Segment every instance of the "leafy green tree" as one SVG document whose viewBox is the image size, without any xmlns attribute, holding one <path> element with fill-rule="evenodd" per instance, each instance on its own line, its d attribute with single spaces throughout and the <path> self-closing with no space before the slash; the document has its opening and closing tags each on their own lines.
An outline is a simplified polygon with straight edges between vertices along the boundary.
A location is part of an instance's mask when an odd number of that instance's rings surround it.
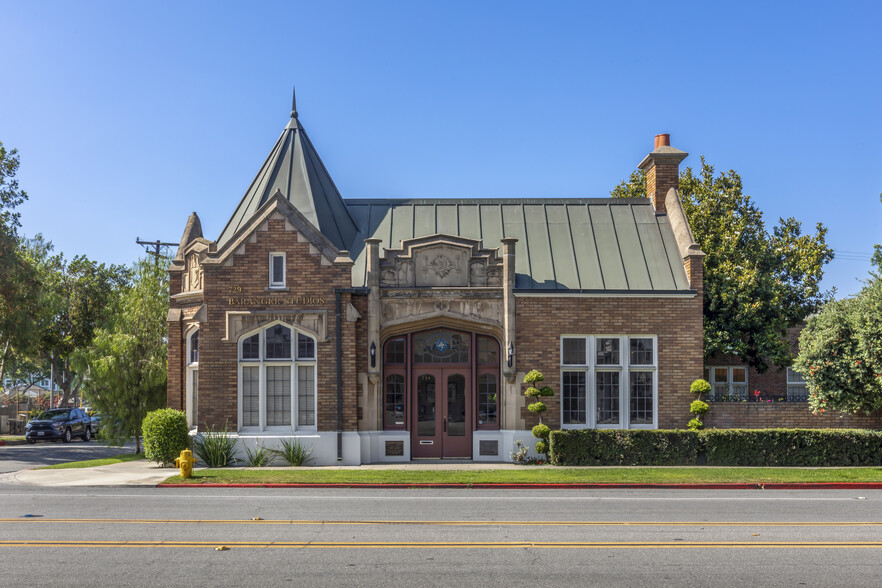
<svg viewBox="0 0 882 588">
<path fill-rule="evenodd" d="M 22 241 L 18 233 L 20 225 L 20 213 L 15 209 L 27 199 L 27 194 L 20 188 L 15 176 L 21 163 L 16 150 L 7 151 L 0 141 L 0 381 L 2 381 L 17 347 L 25 346 L 33 332 L 33 317 L 35 306 L 32 294 L 36 290 L 35 273 L 22 253 Z"/>
<path fill-rule="evenodd" d="M 790 366 L 793 359 L 786 336 L 788 327 L 797 325 L 831 298 L 832 292 L 821 292 L 820 285 L 824 265 L 834 257 L 825 240 L 827 229 L 818 222 L 815 234 L 803 234 L 801 224 L 793 218 L 781 219 L 770 233 L 766 228 L 762 213 L 750 197 L 744 193 L 740 175 L 733 170 L 718 175 L 702 156 L 698 174 L 688 167 L 680 173 L 681 200 L 696 242 L 707 255 L 704 261 L 704 291 L 703 302 L 705 359 L 718 354 L 734 354 L 762 373 L 770 366 Z M 645 176 L 638 170 L 611 192 L 612 197 L 645 197 Z"/>
<path fill-rule="evenodd" d="M 131 286 L 125 289 L 118 303 L 114 305 L 110 320 L 107 325 L 97 329 L 88 352 L 77 355 L 77 367 L 87 373 L 84 395 L 93 407 L 104 415 L 101 434 L 114 441 L 120 443 L 132 438 L 136 440 L 136 452 L 140 452 L 141 425 L 147 413 L 165 405 L 167 373 L 167 331 L 166 322 L 168 291 L 167 263 L 161 265 L 153 260 L 141 259 L 133 267 L 134 280 Z"/>
<path fill-rule="evenodd" d="M 37 317 L 37 345 L 52 368 L 56 384 L 61 393 L 60 403 L 65 406 L 71 398 L 77 397 L 83 382 L 82 374 L 75 369 L 73 363 L 76 355 L 88 351 L 97 330 L 108 321 L 120 295 L 126 289 L 131 271 L 123 266 L 112 265 L 108 266 L 78 255 L 68 262 L 62 254 L 52 255 L 50 246 L 41 248 L 34 248 L 35 262 L 38 272 L 41 288 L 38 296 L 40 301 Z"/>
<path fill-rule="evenodd" d="M 805 379 L 809 390 L 809 405 L 816 414 L 831 410 L 852 414 L 873 412 L 882 409 L 882 274 L 882 245 L 876 244 L 872 261 L 874 268 L 870 273 L 871 277 L 856 297 L 828 303 L 820 312 L 810 318 L 800 336 L 800 353 L 794 365 Z"/>
</svg>

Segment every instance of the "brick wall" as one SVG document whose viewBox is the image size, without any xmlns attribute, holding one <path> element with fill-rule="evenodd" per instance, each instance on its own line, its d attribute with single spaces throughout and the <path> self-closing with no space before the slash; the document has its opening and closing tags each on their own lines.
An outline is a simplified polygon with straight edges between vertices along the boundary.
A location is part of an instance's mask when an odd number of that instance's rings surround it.
<svg viewBox="0 0 882 588">
<path fill-rule="evenodd" d="M 543 415 L 544 422 L 553 428 L 560 426 L 561 409 L 560 362 L 560 335 L 568 334 L 656 335 L 658 348 L 658 424 L 660 428 L 684 427 L 690 417 L 689 404 L 693 399 L 689 390 L 691 382 L 702 375 L 703 337 L 701 297 L 685 298 L 579 298 L 550 296 L 546 298 L 516 297 L 516 328 L 517 370 L 522 373 L 536 368 L 544 374 L 545 382 L 555 390 L 555 396 L 543 400 L 549 408 Z M 528 403 L 525 397 L 520 410 L 530 428 L 539 421 L 526 408 Z"/>
<path fill-rule="evenodd" d="M 734 403 L 710 403 L 710 409 L 704 419 L 707 426 L 717 428 L 776 428 L 780 427 L 793 428 L 882 428 L 882 414 L 854 416 L 833 414 L 812 415 L 806 403 L 795 402 L 749 403 L 740 402 Z"/>
</svg>

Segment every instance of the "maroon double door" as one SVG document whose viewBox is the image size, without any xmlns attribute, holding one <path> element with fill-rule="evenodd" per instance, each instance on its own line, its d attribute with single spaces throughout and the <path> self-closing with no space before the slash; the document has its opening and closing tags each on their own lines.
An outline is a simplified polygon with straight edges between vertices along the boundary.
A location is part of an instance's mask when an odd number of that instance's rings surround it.
<svg viewBox="0 0 882 588">
<path fill-rule="evenodd" d="M 467 367 L 451 367 L 415 366 L 413 370 L 412 396 L 411 433 L 412 442 L 411 453 L 413 458 L 470 458 L 472 453 L 471 409 L 473 402 L 470 388 L 471 370 Z"/>
</svg>

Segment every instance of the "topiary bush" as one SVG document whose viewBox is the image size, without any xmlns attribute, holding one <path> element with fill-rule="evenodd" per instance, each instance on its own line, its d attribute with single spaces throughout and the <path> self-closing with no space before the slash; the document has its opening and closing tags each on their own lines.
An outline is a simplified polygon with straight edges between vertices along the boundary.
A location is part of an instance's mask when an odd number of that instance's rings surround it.
<svg viewBox="0 0 882 588">
<path fill-rule="evenodd" d="M 709 394 L 711 391 L 711 386 L 706 380 L 700 379 L 696 379 L 690 386 L 690 392 L 698 395 L 697 399 L 690 404 L 690 413 L 695 415 L 687 424 L 687 428 L 691 430 L 698 430 L 703 429 L 705 425 L 702 420 L 702 415 L 705 415 L 709 409 L 709 405 L 701 400 L 702 394 Z"/>
<path fill-rule="evenodd" d="M 696 379 L 690 386 L 690 392 L 691 392 L 697 395 L 700 401 L 702 395 L 705 394 L 709 395 L 711 391 L 711 387 L 710 383 L 703 379 Z"/>
<path fill-rule="evenodd" d="M 142 422 L 142 428 L 144 455 L 148 460 L 156 462 L 162 467 L 174 467 L 174 462 L 183 450 L 189 447 L 190 438 L 185 412 L 173 409 L 167 408 L 153 411 L 147 414 Z"/>
<path fill-rule="evenodd" d="M 547 406 L 542 402 L 538 400 L 528 405 L 528 409 L 539 417 L 539 425 L 533 428 L 533 435 L 541 440 L 536 445 L 536 451 L 545 455 L 546 461 L 550 459 L 548 454 L 549 448 L 547 440 L 550 429 L 542 423 L 542 413 L 547 410 Z M 552 388 L 547 385 L 537 389 L 536 384 L 544 380 L 543 375 L 538 371 L 534 369 L 527 373 L 524 379 L 524 383 L 529 384 L 528 389 L 523 393 L 530 398 L 549 397 L 555 394 Z"/>
<path fill-rule="evenodd" d="M 690 408 L 690 413 L 697 415 L 703 415 L 707 413 L 709 409 L 709 405 L 701 400 L 696 400 L 691 403 Z"/>
<path fill-rule="evenodd" d="M 698 418 L 696 417 L 689 420 L 686 427 L 690 430 L 702 430 L 705 426 L 703 422 Z"/>
</svg>

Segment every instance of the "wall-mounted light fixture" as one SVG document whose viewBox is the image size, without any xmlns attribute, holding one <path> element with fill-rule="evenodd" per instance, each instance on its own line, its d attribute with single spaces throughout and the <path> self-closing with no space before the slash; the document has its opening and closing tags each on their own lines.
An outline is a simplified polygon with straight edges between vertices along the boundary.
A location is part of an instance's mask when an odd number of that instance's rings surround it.
<svg viewBox="0 0 882 588">
<path fill-rule="evenodd" d="M 376 367 L 376 347 L 375 342 L 372 342 L 369 349 L 370 361 L 370 365 L 372 368 Z"/>
<path fill-rule="evenodd" d="M 508 345 L 507 352 L 507 363 L 508 367 L 512 367 L 513 363 L 514 349 L 513 343 L 511 340 Z"/>
</svg>

